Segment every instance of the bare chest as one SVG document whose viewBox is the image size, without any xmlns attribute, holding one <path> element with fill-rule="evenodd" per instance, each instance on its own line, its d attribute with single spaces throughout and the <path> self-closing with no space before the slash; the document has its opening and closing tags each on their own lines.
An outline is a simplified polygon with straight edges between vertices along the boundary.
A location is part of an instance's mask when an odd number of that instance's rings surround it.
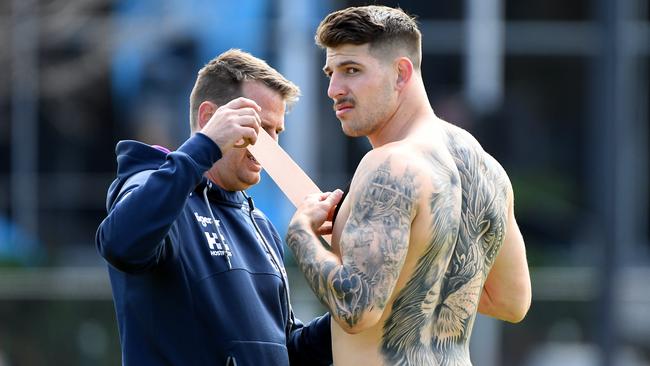
<svg viewBox="0 0 650 366">
<path fill-rule="evenodd" d="M 332 245 L 332 252 L 336 254 L 339 257 L 341 257 L 340 240 L 343 230 L 348 219 L 350 214 L 350 200 L 348 195 L 345 200 L 340 204 L 341 206 L 339 210 L 333 226 L 331 245 Z"/>
</svg>

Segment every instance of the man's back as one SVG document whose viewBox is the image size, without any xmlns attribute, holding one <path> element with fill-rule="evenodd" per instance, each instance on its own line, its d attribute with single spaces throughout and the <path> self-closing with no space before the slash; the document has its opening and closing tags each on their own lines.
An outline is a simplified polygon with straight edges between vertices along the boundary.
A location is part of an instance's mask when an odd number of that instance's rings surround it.
<svg viewBox="0 0 650 366">
<path fill-rule="evenodd" d="M 437 121 L 410 133 L 408 138 L 382 147 L 368 154 L 364 160 L 388 157 L 382 164 L 362 163 L 354 178 L 350 195 L 342 204 L 333 232 L 334 252 L 339 251 L 338 243 L 348 220 L 359 221 L 360 217 L 350 217 L 351 205 L 356 207 L 369 198 L 374 198 L 374 210 L 383 212 L 385 225 L 384 243 L 376 243 L 381 249 L 384 258 L 391 256 L 391 241 L 396 234 L 389 229 L 396 212 L 404 211 L 401 197 L 391 189 L 391 184 L 416 192 L 415 212 L 408 235 L 408 249 L 395 286 L 389 294 L 381 318 L 375 325 L 356 334 L 349 334 L 332 321 L 334 361 L 336 365 L 469 365 L 469 339 L 485 281 L 504 238 L 508 214 L 510 185 L 506 174 L 496 161 L 483 151 L 479 144 L 466 132 L 443 121 Z M 371 180 L 374 187 L 372 194 L 353 189 L 362 180 Z M 399 178 L 386 185 L 381 184 L 381 175 L 394 175 L 397 170 Z M 369 244 L 368 251 L 376 250 Z"/>
</svg>

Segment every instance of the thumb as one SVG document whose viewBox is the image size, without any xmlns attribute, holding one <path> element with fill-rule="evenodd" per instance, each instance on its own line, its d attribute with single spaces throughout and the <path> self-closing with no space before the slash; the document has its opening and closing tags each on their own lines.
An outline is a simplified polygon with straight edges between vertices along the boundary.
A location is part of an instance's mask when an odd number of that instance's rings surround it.
<svg viewBox="0 0 650 366">
<path fill-rule="evenodd" d="M 343 193 L 340 189 L 337 189 L 329 195 L 326 199 L 326 200 L 330 206 L 334 206 L 334 205 L 338 204 L 342 197 Z"/>
</svg>

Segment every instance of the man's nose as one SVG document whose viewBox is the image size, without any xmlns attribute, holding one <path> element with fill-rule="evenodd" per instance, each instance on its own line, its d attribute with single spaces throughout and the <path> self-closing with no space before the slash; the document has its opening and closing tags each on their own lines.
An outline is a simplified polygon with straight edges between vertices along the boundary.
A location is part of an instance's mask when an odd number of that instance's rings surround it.
<svg viewBox="0 0 650 366">
<path fill-rule="evenodd" d="M 328 90 L 328 95 L 331 99 L 335 99 L 339 97 L 343 96 L 346 94 L 346 90 L 344 86 L 340 81 L 340 79 L 339 79 L 333 75 L 332 76 L 329 83 Z"/>
</svg>

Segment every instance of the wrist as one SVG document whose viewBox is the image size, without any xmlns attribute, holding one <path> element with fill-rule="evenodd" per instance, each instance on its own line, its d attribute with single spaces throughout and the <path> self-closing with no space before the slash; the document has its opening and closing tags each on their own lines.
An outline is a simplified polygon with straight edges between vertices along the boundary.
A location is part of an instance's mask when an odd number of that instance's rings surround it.
<svg viewBox="0 0 650 366">
<path fill-rule="evenodd" d="M 286 242 L 289 248 L 291 248 L 294 253 L 301 247 L 312 241 L 315 234 L 311 228 L 307 219 L 294 216 L 291 221 L 287 230 L 286 237 Z"/>
<path fill-rule="evenodd" d="M 198 132 L 185 141 L 176 151 L 186 154 L 193 159 L 203 172 L 208 170 L 218 160 L 222 157 L 222 152 L 217 144 L 216 144 L 207 136 L 199 132 Z"/>
<path fill-rule="evenodd" d="M 313 232 L 314 231 L 313 226 L 307 216 L 303 215 L 296 214 L 292 219 L 289 226 L 289 230 L 300 230 L 304 231 Z"/>
</svg>

